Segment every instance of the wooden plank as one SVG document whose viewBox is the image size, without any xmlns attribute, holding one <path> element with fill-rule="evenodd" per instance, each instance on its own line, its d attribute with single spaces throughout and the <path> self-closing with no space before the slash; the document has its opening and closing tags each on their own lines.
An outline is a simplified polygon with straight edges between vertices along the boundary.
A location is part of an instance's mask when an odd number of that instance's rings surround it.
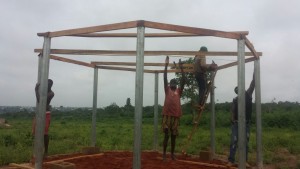
<svg viewBox="0 0 300 169">
<path fill-rule="evenodd" d="M 105 66 L 95 66 L 100 69 L 114 70 L 129 71 L 136 72 L 136 69 L 135 68 L 131 68 L 119 67 Z M 150 70 L 148 70 L 144 69 L 144 72 L 147 73 L 154 73 L 154 71 Z"/>
<path fill-rule="evenodd" d="M 16 168 L 23 169 L 34 169 L 34 166 L 30 166 L 29 164 L 22 164 L 10 163 L 9 166 L 18 167 Z"/>
<path fill-rule="evenodd" d="M 181 70 L 179 69 L 171 69 L 167 70 L 167 73 L 181 73 Z M 194 69 L 184 69 L 182 70 L 186 73 L 193 73 L 194 71 Z M 164 70 L 155 70 L 156 73 L 164 73 Z"/>
<path fill-rule="evenodd" d="M 210 168 L 210 167 L 217 168 L 224 168 L 224 169 L 228 168 L 228 167 L 224 165 L 214 164 L 199 162 L 194 161 L 182 160 L 176 160 L 178 161 L 190 164 L 194 164 L 204 166 Z"/>
<path fill-rule="evenodd" d="M 134 62 L 103 62 L 93 61 L 95 62 L 91 62 L 91 64 L 96 65 L 111 65 L 126 66 L 136 66 L 136 63 Z M 165 66 L 165 63 L 144 63 L 144 66 Z M 192 67 L 193 69 L 193 64 L 183 64 L 183 67 Z M 175 66 L 174 63 L 169 63 L 169 67 L 173 67 Z"/>
<path fill-rule="evenodd" d="M 73 157 L 60 159 L 59 160 L 55 160 L 46 162 L 43 163 L 45 164 L 51 164 L 65 161 L 77 159 L 89 157 L 97 157 L 102 156 L 105 154 L 103 153 L 98 153 L 100 154 L 85 155 Z"/>
<path fill-rule="evenodd" d="M 114 38 L 117 37 L 121 37 L 136 38 L 137 36 L 137 34 L 135 33 L 88 33 L 90 34 L 69 35 L 67 36 L 82 37 L 110 37 Z M 145 37 L 151 38 L 168 37 L 191 37 L 202 36 L 206 36 L 208 35 L 203 35 L 187 33 L 147 33 L 146 32 Z M 245 35 L 249 33 L 246 31 L 237 31 L 235 32 L 230 32 L 232 33 L 236 33 Z"/>
<path fill-rule="evenodd" d="M 96 26 L 81 28 L 65 30 L 52 32 L 39 33 L 36 35 L 41 36 L 55 37 L 72 35 L 83 34 L 98 32 L 115 30 L 133 28 L 137 27 L 138 21 L 129 21 L 131 22 L 126 22 L 111 24 Z"/>
<path fill-rule="evenodd" d="M 235 39 L 239 39 L 241 35 L 241 34 L 229 32 L 220 31 L 207 29 L 191 27 L 183 26 L 168 24 L 160 23 L 156 22 L 144 21 L 145 28 L 146 27 L 151 28 L 164 30 L 175 31 L 185 33 L 189 33 L 201 35 L 210 36 L 220 37 L 224 38 Z"/>
<path fill-rule="evenodd" d="M 129 37 L 136 38 L 137 36 L 137 34 L 135 33 L 91 33 L 89 34 L 71 35 L 69 36 L 84 37 Z M 196 36 L 200 36 L 198 35 L 187 33 L 147 33 L 146 32 L 145 37 L 185 37 Z"/>
<path fill-rule="evenodd" d="M 234 66 L 238 64 L 236 60 L 235 62 L 229 63 L 224 65 L 218 66 L 217 70 L 218 69 L 219 70 Z M 250 62 L 256 60 L 256 57 L 253 57 L 245 59 L 245 63 Z"/>
<path fill-rule="evenodd" d="M 121 56 L 136 56 L 136 51 L 116 50 L 81 50 L 63 49 L 51 49 L 49 54 L 59 54 L 78 55 L 92 55 Z M 212 51 L 208 52 L 192 51 L 145 51 L 143 55 L 148 56 L 169 55 L 181 55 L 180 57 L 182 57 L 182 55 L 191 55 L 193 56 L 197 55 L 214 56 L 237 56 L 238 52 L 224 52 L 226 51 L 220 52 Z M 250 52 L 245 52 L 245 56 L 252 56 L 254 55 Z M 35 49 L 34 52 L 38 53 L 42 53 L 42 49 Z M 260 56 L 261 55 L 261 51 L 256 53 Z"/>
<path fill-rule="evenodd" d="M 117 70 L 130 71 L 134 72 L 137 70 L 134 68 L 129 68 L 119 67 L 105 66 L 96 66 L 97 68 L 102 69 L 113 70 Z"/>
<path fill-rule="evenodd" d="M 262 54 L 260 55 L 258 54 L 254 48 L 254 47 L 247 37 L 245 37 L 245 43 L 249 50 L 252 52 L 253 56 L 256 56 L 254 57 L 259 58 L 259 56 L 263 55 Z"/>
<path fill-rule="evenodd" d="M 57 56 L 53 55 L 50 55 L 50 59 L 56 60 L 64 62 L 71 63 L 83 66 L 94 68 L 95 66 L 95 65 L 88 63 L 80 61 L 70 59 Z"/>
<path fill-rule="evenodd" d="M 137 70 L 134 68 L 129 68 L 121 67 L 105 66 L 96 66 L 97 68 L 102 69 L 115 70 L 130 71 L 134 72 Z M 162 73 L 165 71 L 163 70 L 148 70 L 144 69 L 144 72 L 147 73 Z M 177 72 L 179 73 L 182 71 L 179 69 L 171 69 L 166 71 L 168 72 L 166 73 L 173 73 Z M 184 72 L 192 72 L 195 70 L 191 69 L 184 69 Z"/>
<path fill-rule="evenodd" d="M 93 61 L 95 62 L 91 62 L 91 64 L 96 65 L 106 65 L 123 66 L 136 66 L 136 63 L 134 62 L 103 62 Z M 164 67 L 165 65 L 165 63 L 144 63 L 144 66 L 153 66 Z M 194 64 L 183 64 L 184 69 L 185 68 L 189 68 L 192 69 L 194 68 Z M 174 65 L 174 63 L 169 63 L 169 67 L 174 67 L 179 65 L 177 64 L 178 65 Z M 208 68 L 213 64 L 205 64 L 206 68 Z"/>
</svg>

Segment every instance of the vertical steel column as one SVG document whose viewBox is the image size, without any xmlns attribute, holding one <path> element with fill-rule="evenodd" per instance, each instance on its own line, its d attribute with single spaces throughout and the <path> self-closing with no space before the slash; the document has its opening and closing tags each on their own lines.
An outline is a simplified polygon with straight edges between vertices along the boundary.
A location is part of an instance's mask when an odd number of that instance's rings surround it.
<svg viewBox="0 0 300 169">
<path fill-rule="evenodd" d="M 136 81 L 135 88 L 135 106 L 134 135 L 134 146 L 133 151 L 134 149 L 133 160 L 133 169 L 140 169 L 141 167 L 141 145 L 142 125 L 142 121 L 143 101 L 143 87 L 144 67 L 144 41 L 145 27 L 143 26 L 138 26 L 137 29 L 137 47 L 136 52 L 137 50 L 136 59 L 136 78 L 135 83 Z"/>
<path fill-rule="evenodd" d="M 93 94 L 93 105 L 92 120 L 91 137 L 91 146 L 94 147 L 95 147 L 96 143 L 96 121 L 97 105 L 97 99 L 98 87 L 97 89 L 98 85 L 98 68 L 95 67 L 94 70 L 94 77 Z"/>
<path fill-rule="evenodd" d="M 210 126 L 211 138 L 211 151 L 210 149 L 212 156 L 213 159 L 215 156 L 215 95 L 214 88 L 215 90 L 214 81 L 215 80 L 211 79 L 212 84 L 211 91 L 210 99 L 211 105 L 211 122 Z"/>
<path fill-rule="evenodd" d="M 41 82 L 41 77 L 42 61 L 42 54 L 39 54 L 38 57 L 38 71 L 37 80 L 37 84 L 40 84 Z M 37 115 L 39 111 L 39 104 L 37 100 L 36 101 L 35 116 L 34 118 L 37 118 Z M 36 152 L 35 154 L 36 150 L 35 151 L 36 147 L 35 145 L 36 145 L 35 141 L 36 141 L 34 138 L 34 146 L 33 150 L 34 154 L 33 152 L 34 156 L 33 154 L 34 157 L 32 158 L 36 158 L 35 155 L 36 157 Z M 34 126 L 35 128 L 37 127 L 35 126 Z M 33 134 L 35 134 L 34 132 Z M 33 137 L 35 138 L 37 137 Z"/>
<path fill-rule="evenodd" d="M 246 167 L 246 147 L 247 143 L 246 138 L 246 129 L 245 108 L 245 40 L 242 38 L 238 40 L 238 147 L 239 163 L 238 165 L 239 169 L 245 169 Z"/>
<path fill-rule="evenodd" d="M 41 76 L 42 62 L 42 54 L 39 54 L 38 57 L 38 72 L 37 79 L 37 83 L 40 83 L 41 81 Z M 37 110 L 38 104 L 37 102 L 36 108 L 36 112 L 37 114 Z"/>
<path fill-rule="evenodd" d="M 49 56 L 50 52 L 51 40 L 49 37 L 44 37 L 43 52 L 42 56 L 41 61 L 39 61 L 40 66 L 39 64 L 40 71 L 39 69 L 40 79 L 40 85 L 39 89 L 40 97 L 38 106 L 38 110 L 36 116 L 36 124 L 35 129 L 36 127 L 35 134 L 34 144 L 35 164 L 35 169 L 42 169 L 43 158 L 44 148 L 44 136 L 45 120 L 45 116 L 46 110 L 48 85 L 49 67 Z"/>
<path fill-rule="evenodd" d="M 255 92 L 256 110 L 256 142 L 257 152 L 256 157 L 257 167 L 258 169 L 262 169 L 263 168 L 263 164 L 262 145 L 262 129 L 261 110 L 261 95 L 260 70 L 260 60 L 258 59 L 254 61 L 255 69 Z"/>
<path fill-rule="evenodd" d="M 154 99 L 154 145 L 153 143 L 154 147 L 154 150 L 157 150 L 158 146 L 158 72 L 155 72 L 155 84 Z"/>
</svg>

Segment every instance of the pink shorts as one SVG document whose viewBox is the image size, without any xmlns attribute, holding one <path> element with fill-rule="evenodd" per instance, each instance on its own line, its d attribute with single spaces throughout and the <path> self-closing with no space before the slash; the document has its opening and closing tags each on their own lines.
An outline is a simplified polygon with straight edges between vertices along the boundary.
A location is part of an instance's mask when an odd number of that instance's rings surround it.
<svg viewBox="0 0 300 169">
<path fill-rule="evenodd" d="M 48 135 L 49 128 L 51 119 L 51 115 L 50 111 L 48 111 L 46 112 L 45 123 L 45 130 L 44 135 Z"/>
<path fill-rule="evenodd" d="M 49 128 L 51 119 L 51 112 L 49 111 L 47 111 L 45 115 L 45 128 L 44 135 L 48 135 Z M 33 120 L 32 131 L 33 136 L 35 133 L 36 121 L 35 117 Z"/>
</svg>

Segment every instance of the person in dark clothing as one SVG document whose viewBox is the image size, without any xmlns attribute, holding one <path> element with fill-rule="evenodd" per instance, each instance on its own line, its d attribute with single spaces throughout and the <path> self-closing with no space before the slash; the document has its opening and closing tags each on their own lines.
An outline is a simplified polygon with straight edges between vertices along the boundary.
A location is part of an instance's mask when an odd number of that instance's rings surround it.
<svg viewBox="0 0 300 169">
<path fill-rule="evenodd" d="M 235 156 L 238 143 L 238 97 L 235 97 L 233 100 L 231 110 L 232 113 L 231 118 L 231 124 L 232 122 L 231 131 L 232 129 L 231 134 L 230 153 L 228 159 L 229 162 L 231 163 L 235 163 Z M 248 159 L 248 146 L 250 135 L 250 124 L 252 112 L 252 95 L 255 87 L 255 83 L 254 76 L 253 74 L 253 78 L 251 82 L 249 87 L 245 93 L 245 102 L 246 122 L 246 138 L 247 142 L 246 149 L 246 159 Z M 238 87 L 234 87 L 236 88 L 234 90 L 237 95 L 238 93 Z"/>
<path fill-rule="evenodd" d="M 51 107 L 50 103 L 54 96 L 54 93 L 51 88 L 52 88 L 53 82 L 51 79 L 48 79 L 48 83 L 47 100 L 45 116 L 45 123 L 44 140 L 44 157 L 47 157 L 48 152 L 49 138 L 48 132 L 49 130 L 51 118 Z M 38 82 L 35 87 L 35 91 L 36 97 L 37 102 L 39 103 L 40 99 L 40 95 L 39 91 L 40 85 Z M 32 131 L 32 135 L 34 136 L 35 134 L 36 120 L 35 116 L 33 120 Z"/>
<path fill-rule="evenodd" d="M 199 96 L 198 104 L 200 107 L 203 103 L 204 105 L 205 92 L 207 89 L 207 71 L 215 71 L 217 68 L 217 64 L 214 63 L 209 66 L 206 65 L 206 56 L 204 55 L 196 55 L 194 61 L 194 72 L 195 78 L 197 82 L 198 86 Z M 204 46 L 202 46 L 199 51 L 203 52 L 207 52 L 208 51 L 206 47 Z"/>
</svg>

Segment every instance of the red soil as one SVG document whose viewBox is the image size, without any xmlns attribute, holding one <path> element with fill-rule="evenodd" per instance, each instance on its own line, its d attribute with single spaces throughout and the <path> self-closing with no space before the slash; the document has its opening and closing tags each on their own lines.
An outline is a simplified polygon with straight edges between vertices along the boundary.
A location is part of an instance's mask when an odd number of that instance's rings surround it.
<svg viewBox="0 0 300 169">
<path fill-rule="evenodd" d="M 69 156 L 60 156 L 52 157 L 48 158 L 44 164 L 44 169 L 49 169 L 49 162 L 53 162 L 57 160 L 64 160 L 64 162 L 68 162 L 72 163 L 76 165 L 76 169 L 131 169 L 133 165 L 133 152 L 124 151 L 122 152 L 106 152 L 99 154 L 93 155 L 89 155 L 83 156 L 85 155 L 80 154 Z M 178 156 L 176 161 L 172 160 L 168 157 L 167 161 L 162 161 L 162 155 L 157 152 L 142 152 L 141 161 L 141 168 L 144 169 L 208 169 L 206 168 L 214 169 L 227 168 L 223 162 L 215 160 L 211 162 L 204 162 L 197 158 L 193 158 L 186 156 Z"/>
</svg>

